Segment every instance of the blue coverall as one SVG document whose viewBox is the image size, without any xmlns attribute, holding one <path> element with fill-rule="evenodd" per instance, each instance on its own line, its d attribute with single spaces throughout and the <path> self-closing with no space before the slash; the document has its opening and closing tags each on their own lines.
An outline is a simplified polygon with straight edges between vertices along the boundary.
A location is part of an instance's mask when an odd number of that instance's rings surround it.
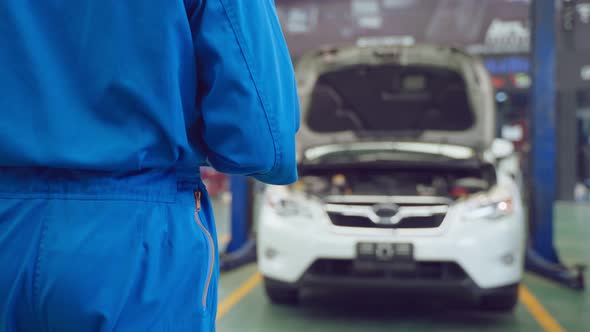
<svg viewBox="0 0 590 332">
<path fill-rule="evenodd" d="M 214 331 L 217 282 L 217 256 L 214 223 L 210 203 L 198 173 L 199 166 L 208 163 L 221 172 L 248 175 L 266 183 L 286 184 L 297 180 L 294 137 L 299 125 L 299 111 L 292 65 L 272 0 L 1 0 L 0 5 L 0 332 L 25 331 Z"/>
</svg>

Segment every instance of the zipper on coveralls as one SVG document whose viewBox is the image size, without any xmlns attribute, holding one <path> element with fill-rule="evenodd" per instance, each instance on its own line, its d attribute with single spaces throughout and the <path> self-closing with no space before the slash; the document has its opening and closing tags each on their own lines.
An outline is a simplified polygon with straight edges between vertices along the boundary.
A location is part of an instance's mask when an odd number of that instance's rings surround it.
<svg viewBox="0 0 590 332">
<path fill-rule="evenodd" d="M 207 239 L 210 254 L 208 268 L 208 272 L 205 284 L 202 300 L 202 305 L 205 310 L 208 296 L 209 289 L 212 279 L 213 272 L 215 260 L 214 242 L 211 234 L 208 230 L 204 225 L 201 220 L 198 213 L 201 209 L 201 191 L 195 191 L 194 193 L 195 205 L 194 216 L 197 224 L 203 231 Z"/>
</svg>

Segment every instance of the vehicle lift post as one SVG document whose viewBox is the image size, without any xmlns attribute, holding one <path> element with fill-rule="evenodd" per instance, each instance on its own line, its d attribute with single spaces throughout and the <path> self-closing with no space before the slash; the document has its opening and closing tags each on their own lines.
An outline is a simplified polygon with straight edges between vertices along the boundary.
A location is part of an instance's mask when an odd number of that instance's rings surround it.
<svg viewBox="0 0 590 332">
<path fill-rule="evenodd" d="M 253 219 L 252 221 L 253 197 L 252 183 L 247 177 L 243 176 L 234 175 L 230 177 L 231 205 L 230 217 L 231 219 L 231 239 L 225 252 L 222 256 L 220 262 L 220 270 L 225 272 L 256 261 L 256 242 L 252 236 L 252 231 Z"/>
<path fill-rule="evenodd" d="M 557 184 L 557 127 L 556 98 L 557 94 L 556 75 L 556 56 L 557 52 L 556 33 L 556 6 L 554 0 L 538 0 L 532 2 L 532 39 L 533 83 L 531 93 L 531 109 L 530 113 L 531 137 L 531 172 L 529 218 L 532 232 L 526 259 L 526 268 L 530 271 L 574 289 L 584 289 L 583 267 L 578 266 L 573 269 L 569 269 L 562 264 L 553 243 L 554 239 L 553 218 Z"/>
</svg>

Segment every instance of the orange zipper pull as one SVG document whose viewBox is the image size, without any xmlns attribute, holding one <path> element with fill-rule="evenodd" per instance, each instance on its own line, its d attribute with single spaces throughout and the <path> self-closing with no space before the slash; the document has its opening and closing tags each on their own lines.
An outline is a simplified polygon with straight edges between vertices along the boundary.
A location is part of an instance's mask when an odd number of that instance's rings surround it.
<svg viewBox="0 0 590 332">
<path fill-rule="evenodd" d="M 194 195 L 196 210 L 199 211 L 201 210 L 201 192 L 199 191 L 194 191 Z"/>
</svg>

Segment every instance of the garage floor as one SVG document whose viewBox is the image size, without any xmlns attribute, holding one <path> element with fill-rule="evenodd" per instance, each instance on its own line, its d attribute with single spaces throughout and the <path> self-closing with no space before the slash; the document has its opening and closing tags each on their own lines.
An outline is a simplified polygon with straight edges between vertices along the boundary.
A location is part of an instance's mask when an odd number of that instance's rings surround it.
<svg viewBox="0 0 590 332">
<path fill-rule="evenodd" d="M 285 331 L 337 331 L 341 332 L 354 331 L 459 331 L 590 331 L 590 290 L 580 293 L 566 289 L 533 275 L 526 275 L 521 292 L 520 304 L 513 315 L 490 314 L 473 311 L 433 299 L 396 299 L 385 304 L 373 297 L 364 298 L 336 296 L 319 296 L 312 294 L 306 297 L 302 306 L 292 308 L 271 305 L 265 296 L 260 277 L 254 264 L 221 276 L 219 296 L 218 332 L 238 331 L 242 332 Z M 565 264 L 581 263 L 590 265 L 590 205 L 561 204 L 556 208 L 556 245 Z M 227 226 L 220 224 L 220 242 L 227 241 Z M 226 211 L 219 209 L 219 220 L 225 219 Z M 588 285 L 590 285 L 590 276 L 586 275 Z"/>
</svg>

